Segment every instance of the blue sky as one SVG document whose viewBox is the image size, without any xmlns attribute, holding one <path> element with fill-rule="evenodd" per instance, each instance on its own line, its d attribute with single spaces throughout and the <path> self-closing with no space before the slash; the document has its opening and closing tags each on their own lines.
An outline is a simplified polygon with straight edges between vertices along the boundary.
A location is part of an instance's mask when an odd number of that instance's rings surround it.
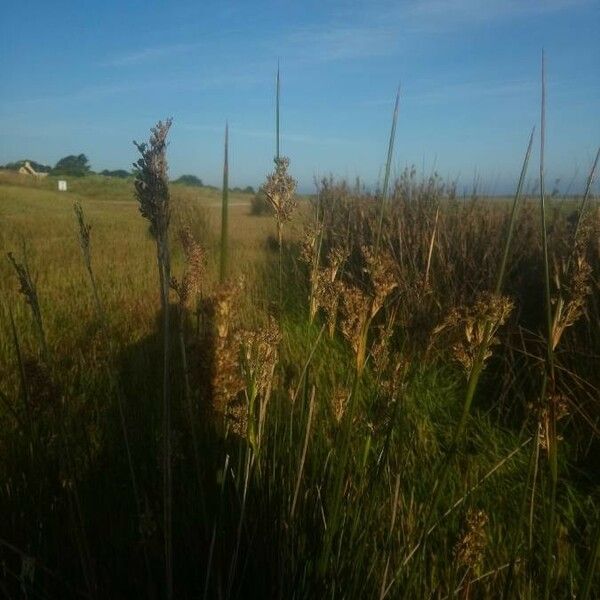
<svg viewBox="0 0 600 600">
<path fill-rule="evenodd" d="M 237 1 L 56 1 L 48 2 L 15 2 L 3 12 L 0 29 L 0 164 L 25 157 L 51 164 L 66 154 L 85 152 L 95 170 L 128 168 L 136 157 L 132 139 L 145 140 L 149 127 L 160 118 L 174 116 L 169 155 L 172 176 L 190 172 L 215 185 L 221 180 L 223 123 L 229 118 L 231 137 L 231 185 L 257 185 L 271 168 L 274 149 L 274 75 L 278 58 L 282 73 L 282 151 L 291 158 L 292 171 L 305 191 L 311 188 L 313 177 L 328 174 L 376 183 L 384 160 L 396 85 L 401 81 L 402 93 L 394 164 L 396 172 L 411 164 L 470 185 L 476 173 L 488 191 L 501 192 L 513 189 L 530 129 L 539 120 L 539 67 L 541 47 L 546 50 L 548 87 L 547 168 L 549 178 L 560 177 L 564 188 L 573 177 L 582 181 L 600 141 L 600 2 L 596 0 L 323 0 Z"/>
</svg>

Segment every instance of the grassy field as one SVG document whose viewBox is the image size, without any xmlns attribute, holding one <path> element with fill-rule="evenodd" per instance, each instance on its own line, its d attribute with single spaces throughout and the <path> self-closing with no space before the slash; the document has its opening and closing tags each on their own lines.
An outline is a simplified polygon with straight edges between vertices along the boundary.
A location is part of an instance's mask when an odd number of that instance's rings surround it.
<svg viewBox="0 0 600 600">
<path fill-rule="evenodd" d="M 175 598 L 592 598 L 600 594 L 595 558 L 599 552 L 600 482 L 598 467 L 600 412 L 600 211 L 594 202 L 581 209 L 580 198 L 554 202 L 546 208 L 544 226 L 536 199 L 522 198 L 512 219 L 512 200 L 459 199 L 435 177 L 419 179 L 409 171 L 394 183 L 384 212 L 379 198 L 340 182 L 324 180 L 315 200 L 302 199 L 278 237 L 277 218 L 250 215 L 251 195 L 229 194 L 229 277 L 219 282 L 221 193 L 204 188 L 171 186 L 171 220 L 167 237 L 173 281 L 166 311 L 161 305 L 156 242 L 135 198 L 133 181 L 93 176 L 70 180 L 68 193 L 57 193 L 54 179 L 37 180 L 0 171 L 0 254 L 13 253 L 22 278 L 8 259 L 1 262 L 0 423 L 0 590 L 8 597 L 161 598 L 172 584 Z M 90 228 L 87 247 L 72 207 L 77 201 Z M 550 299 L 550 324 L 544 309 L 546 280 Z M 165 388 L 168 392 L 169 424 L 165 430 Z M 165 348 L 171 360 L 163 376 Z"/>
</svg>

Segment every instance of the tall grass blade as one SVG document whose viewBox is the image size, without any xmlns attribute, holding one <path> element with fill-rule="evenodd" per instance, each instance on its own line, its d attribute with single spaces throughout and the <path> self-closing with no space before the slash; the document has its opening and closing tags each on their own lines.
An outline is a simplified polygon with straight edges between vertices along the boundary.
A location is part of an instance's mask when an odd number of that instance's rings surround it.
<svg viewBox="0 0 600 600">
<path fill-rule="evenodd" d="M 223 182 L 222 197 L 221 239 L 220 242 L 220 281 L 223 283 L 227 276 L 228 260 L 228 201 L 229 187 L 228 180 L 229 176 L 228 155 L 228 124 L 227 122 L 225 128 L 224 151 Z"/>
<path fill-rule="evenodd" d="M 532 129 L 523 163 L 514 198 L 511 213 L 510 220 L 500 267 L 497 278 L 495 290 L 496 295 L 500 294 L 503 286 L 510 247 L 512 241 L 518 208 L 525 180 L 532 147 L 535 130 L 535 125 Z"/>
<path fill-rule="evenodd" d="M 279 61 L 277 66 L 276 81 L 276 156 L 277 161 L 280 157 L 280 74 Z"/>
<path fill-rule="evenodd" d="M 556 499 L 558 472 L 556 425 L 556 413 L 553 395 L 554 389 L 554 356 L 552 340 L 553 323 L 550 284 L 550 264 L 548 246 L 546 217 L 544 168 L 545 148 L 546 91 L 545 72 L 545 56 L 542 50 L 541 69 L 541 114 L 540 137 L 540 163 L 539 172 L 540 202 L 544 276 L 545 314 L 547 330 L 547 346 L 544 381 L 542 385 L 542 402 L 549 398 L 548 456 L 551 483 L 550 498 L 550 505 L 546 535 L 545 577 L 544 594 L 545 600 L 550 599 L 553 568 L 553 546 L 555 525 Z"/>
<path fill-rule="evenodd" d="M 376 251 L 378 251 L 380 245 L 382 232 L 383 220 L 385 206 L 387 199 L 391 167 L 395 137 L 399 106 L 400 94 L 400 85 L 397 90 L 388 145 L 387 157 L 383 184 L 378 227 L 375 246 Z"/>
</svg>

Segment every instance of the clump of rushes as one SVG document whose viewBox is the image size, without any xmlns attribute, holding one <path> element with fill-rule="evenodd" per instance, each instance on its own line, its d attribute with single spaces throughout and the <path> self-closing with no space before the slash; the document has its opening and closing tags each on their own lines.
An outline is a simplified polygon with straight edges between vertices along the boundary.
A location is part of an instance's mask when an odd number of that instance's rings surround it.
<svg viewBox="0 0 600 600">
<path fill-rule="evenodd" d="M 490 345 L 494 342 L 497 329 L 508 317 L 512 306 L 509 300 L 502 296 L 508 258 L 522 192 L 532 147 L 534 131 L 532 130 L 524 159 L 513 202 L 509 224 L 507 229 L 501 261 L 498 270 L 494 291 L 479 309 L 465 311 L 470 313 L 469 320 L 470 325 L 465 329 L 465 339 L 471 351 L 464 353 L 462 357 L 468 374 L 465 395 L 459 420 L 453 434 L 451 445 L 438 467 L 438 480 L 428 504 L 417 545 L 411 550 L 403 563 L 404 566 L 414 554 L 416 549 L 421 548 L 421 556 L 425 557 L 425 546 L 431 523 L 439 502 L 442 497 L 450 471 L 450 467 L 465 433 L 472 403 L 486 362 L 490 355 Z M 406 589 L 409 589 L 417 569 L 411 569 Z M 466 349 L 463 341 L 462 350 Z M 478 326 L 475 331 L 475 320 Z M 473 317 L 478 313 L 479 317 Z"/>
<path fill-rule="evenodd" d="M 30 271 L 27 259 L 26 247 L 23 244 L 23 257 L 22 262 L 17 260 L 12 252 L 7 253 L 9 261 L 15 269 L 20 286 L 19 291 L 23 296 L 26 302 L 30 307 L 43 356 L 47 363 L 49 356 L 37 291 L 36 283 Z"/>
<path fill-rule="evenodd" d="M 78 234 L 79 242 L 83 257 L 85 266 L 89 276 L 97 312 L 99 318 L 103 315 L 102 307 L 92 267 L 91 256 L 91 237 L 90 239 L 91 225 L 85 219 L 83 208 L 80 202 L 76 201 L 73 206 L 74 212 L 76 217 L 78 228 Z"/>
<path fill-rule="evenodd" d="M 165 596 L 169 600 L 173 597 L 172 534 L 172 441 L 170 383 L 169 378 L 170 350 L 169 288 L 170 278 L 170 257 L 168 239 L 168 231 L 170 219 L 170 203 L 168 183 L 168 168 L 166 156 L 167 136 L 172 123 L 170 118 L 164 122 L 160 121 L 151 130 L 151 134 L 148 144 L 133 142 L 141 156 L 133 165 L 135 174 L 135 193 L 139 203 L 140 213 L 150 222 L 150 231 L 156 242 L 157 262 L 159 275 L 161 306 L 163 315 L 163 422 L 163 503 L 165 570 Z"/>
</svg>

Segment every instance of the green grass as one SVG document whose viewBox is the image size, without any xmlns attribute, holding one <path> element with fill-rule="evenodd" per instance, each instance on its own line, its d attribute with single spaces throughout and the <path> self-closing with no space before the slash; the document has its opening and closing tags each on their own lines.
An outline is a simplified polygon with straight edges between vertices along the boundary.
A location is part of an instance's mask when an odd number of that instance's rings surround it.
<svg viewBox="0 0 600 600">
<path fill-rule="evenodd" d="M 384 321 L 396 316 L 391 346 L 405 366 L 394 393 L 384 385 L 390 373 L 377 370 L 370 354 L 363 375 L 355 381 L 355 355 L 339 329 L 330 338 L 321 313 L 309 324 L 307 267 L 298 259 L 303 228 L 310 216 L 304 206 L 286 228 L 281 283 L 275 219 L 250 216 L 250 195 L 229 194 L 229 267 L 232 279 L 245 274 L 246 288 L 229 315 L 234 340 L 258 339 L 262 345 L 242 346 L 257 369 L 269 359 L 263 334 L 268 317 L 276 315 L 281 333 L 275 372 L 255 401 L 266 413 L 258 447 L 232 428 L 226 433 L 211 404 L 211 360 L 215 360 L 216 314 L 189 307 L 184 323 L 193 409 L 190 417 L 178 339 L 172 339 L 170 379 L 173 417 L 173 564 L 175 598 L 354 598 L 499 597 L 513 558 L 511 598 L 538 598 L 544 592 L 550 482 L 540 461 L 534 487 L 529 476 L 531 451 L 537 442 L 536 400 L 544 345 L 535 334 L 543 323 L 538 221 L 526 202 L 515 224 L 512 251 L 503 252 L 511 206 L 504 203 L 458 203 L 433 195 L 430 187 L 414 205 L 391 193 L 383 225 L 382 243 L 394 249 L 399 286 L 371 326 L 369 348 Z M 0 514 L 0 588 L 17 597 L 23 585 L 31 597 L 160 597 L 164 589 L 162 522 L 162 333 L 155 244 L 139 211 L 130 181 L 91 176 L 70 182 L 69 192 L 58 193 L 51 179 L 37 181 L 0 174 L 0 253 L 20 255 L 23 240 L 37 289 L 50 358 L 43 362 L 29 307 L 20 294 L 11 264 L 0 260 Z M 552 597 L 570 598 L 588 585 L 591 598 L 599 589 L 598 575 L 589 571 L 598 519 L 598 480 L 591 457 L 599 442 L 592 428 L 600 413 L 593 360 L 599 354 L 598 308 L 591 294 L 586 317 L 568 330 L 557 356 L 559 389 L 569 395 L 574 407 L 561 426 L 554 525 Z M 520 309 L 501 331 L 464 421 L 463 442 L 454 448 L 455 432 L 462 421 L 467 378 L 452 356 L 464 332 L 433 333 L 452 308 L 470 306 L 478 291 L 491 288 L 506 253 L 506 289 Z M 172 272 L 179 277 L 184 266 L 175 231 L 187 223 L 207 248 L 208 267 L 199 304 L 208 303 L 219 289 L 220 191 L 172 185 Z M 350 257 L 339 277 L 368 291 L 359 247 L 372 241 L 379 224 L 377 207 L 363 197 L 349 201 L 333 186 L 322 193 L 326 222 L 321 267 L 333 246 L 349 232 Z M 455 548 L 465 539 L 468 510 L 483 510 L 488 517 L 481 554 L 470 564 L 459 561 Z M 91 229 L 91 263 L 107 324 L 101 324 L 78 240 L 73 201 L 80 202 Z M 420 287 L 431 244 L 431 226 L 437 205 L 441 209 L 427 289 Z M 557 253 L 568 233 L 562 211 L 550 227 L 549 242 Z M 428 518 L 439 470 L 451 450 L 454 454 L 439 498 Z M 24 395 L 8 308 L 13 316 L 28 390 Z M 337 420 L 336 401 L 353 393 L 354 411 Z M 597 289 L 600 260 L 592 245 L 588 255 Z M 237 399 L 244 405 L 244 385 Z"/>
</svg>

